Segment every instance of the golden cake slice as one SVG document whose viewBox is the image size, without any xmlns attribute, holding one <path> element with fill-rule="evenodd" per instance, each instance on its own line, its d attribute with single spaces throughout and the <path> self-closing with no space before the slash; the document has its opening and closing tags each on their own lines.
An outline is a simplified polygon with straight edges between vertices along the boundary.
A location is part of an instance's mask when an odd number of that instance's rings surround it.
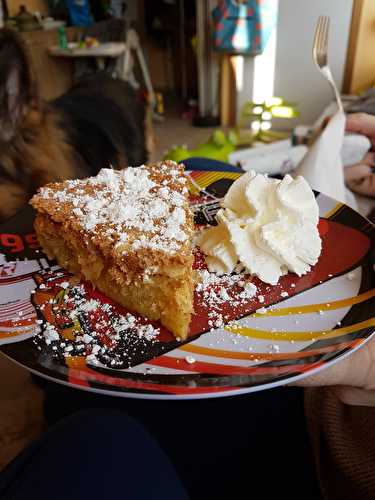
<svg viewBox="0 0 375 500">
<path fill-rule="evenodd" d="M 55 258 L 62 267 L 88 280 L 103 293 L 121 305 L 152 320 L 158 320 L 177 337 L 183 339 L 187 337 L 193 305 L 192 237 L 193 233 L 193 218 L 189 208 L 186 181 L 182 166 L 170 161 L 118 171 L 103 168 L 96 177 L 49 184 L 38 191 L 30 202 L 37 211 L 35 229 L 41 246 L 50 258 Z"/>
</svg>

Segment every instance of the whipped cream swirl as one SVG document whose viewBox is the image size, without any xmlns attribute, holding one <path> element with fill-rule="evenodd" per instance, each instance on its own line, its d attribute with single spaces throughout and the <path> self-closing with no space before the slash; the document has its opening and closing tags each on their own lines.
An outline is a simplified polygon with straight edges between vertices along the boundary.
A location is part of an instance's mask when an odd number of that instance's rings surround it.
<svg viewBox="0 0 375 500">
<path fill-rule="evenodd" d="M 312 190 L 304 178 L 299 176 L 294 179 L 287 174 L 282 181 L 249 171 L 233 183 L 222 202 L 222 207 L 216 215 L 218 225 L 202 231 L 197 240 L 202 252 L 206 254 L 206 260 L 209 270 L 218 274 L 229 274 L 241 267 L 248 273 L 256 276 L 264 282 L 275 285 L 281 276 L 290 271 L 300 276 L 306 274 L 316 264 L 321 253 L 321 240 L 317 226 L 319 219 L 319 209 Z"/>
</svg>

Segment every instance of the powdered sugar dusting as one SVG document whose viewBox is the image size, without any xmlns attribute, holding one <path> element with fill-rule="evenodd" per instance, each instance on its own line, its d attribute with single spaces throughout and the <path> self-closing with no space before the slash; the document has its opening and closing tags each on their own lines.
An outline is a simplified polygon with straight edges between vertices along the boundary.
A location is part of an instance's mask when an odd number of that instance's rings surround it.
<svg viewBox="0 0 375 500">
<path fill-rule="evenodd" d="M 54 207 L 55 211 L 64 210 L 68 207 L 83 229 L 92 234 L 97 234 L 104 238 L 113 240 L 114 246 L 121 253 L 147 248 L 170 254 L 178 253 L 183 243 L 188 241 L 191 235 L 186 227 L 188 206 L 183 169 L 172 161 L 151 166 L 130 167 L 120 171 L 109 169 L 102 169 L 97 176 L 82 180 L 67 181 L 63 183 L 42 188 L 34 199 L 40 206 L 40 200 L 54 200 L 60 203 L 62 208 Z M 133 238 L 127 238 L 130 231 Z"/>
<path fill-rule="evenodd" d="M 249 281 L 247 277 L 243 274 L 224 275 L 220 276 L 207 270 L 198 270 L 198 282 L 196 286 L 196 292 L 200 301 L 209 307 L 208 317 L 210 318 L 208 322 L 211 329 L 222 327 L 228 318 L 222 312 L 224 306 L 228 306 L 234 308 L 241 306 L 257 295 L 257 287 Z"/>
<path fill-rule="evenodd" d="M 74 325 L 73 333 L 64 336 L 64 328 L 60 331 L 52 324 L 46 321 L 39 322 L 40 330 L 36 333 L 35 340 L 38 346 L 44 343 L 51 349 L 54 356 L 62 359 L 74 356 L 85 356 L 87 361 L 94 364 L 104 364 L 113 368 L 125 368 L 131 363 L 135 345 L 147 350 L 157 340 L 160 330 L 151 324 L 145 324 L 139 319 L 129 313 L 120 315 L 110 303 L 103 303 L 99 300 L 87 297 L 85 287 L 80 284 L 70 287 L 69 293 L 64 294 L 61 305 L 53 312 L 59 324 Z"/>
<path fill-rule="evenodd" d="M 220 304 L 230 301 L 231 305 L 235 306 L 240 304 L 244 300 L 248 300 L 256 295 L 257 291 L 257 287 L 253 283 L 244 280 L 244 275 L 242 274 L 224 275 L 220 276 L 207 270 L 198 270 L 199 281 L 196 287 L 196 292 L 203 295 L 204 300 L 208 302 L 211 307 Z M 234 294 L 234 288 L 236 288 L 236 292 Z"/>
</svg>

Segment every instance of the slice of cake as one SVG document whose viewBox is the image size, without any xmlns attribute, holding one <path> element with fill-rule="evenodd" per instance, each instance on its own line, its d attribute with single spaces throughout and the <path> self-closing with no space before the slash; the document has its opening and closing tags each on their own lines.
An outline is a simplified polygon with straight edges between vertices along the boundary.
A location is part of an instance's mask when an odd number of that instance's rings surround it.
<svg viewBox="0 0 375 500">
<path fill-rule="evenodd" d="M 102 169 L 97 176 L 82 180 L 71 180 L 46 185 L 32 198 L 31 204 L 37 211 L 35 228 L 40 244 L 49 258 L 55 258 L 62 267 L 88 280 L 107 296 L 123 306 L 152 320 L 158 320 L 177 337 L 183 339 L 187 337 L 193 305 L 192 237 L 193 231 L 193 218 L 189 208 L 186 181 L 182 166 L 170 161 L 122 170 Z"/>
</svg>

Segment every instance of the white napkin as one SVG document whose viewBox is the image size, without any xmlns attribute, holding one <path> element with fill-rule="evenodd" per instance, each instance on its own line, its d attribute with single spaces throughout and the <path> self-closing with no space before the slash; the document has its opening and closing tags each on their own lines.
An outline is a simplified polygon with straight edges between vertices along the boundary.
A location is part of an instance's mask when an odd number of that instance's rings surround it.
<svg viewBox="0 0 375 500">
<path fill-rule="evenodd" d="M 305 145 L 298 145 L 285 150 L 266 152 L 255 157 L 251 157 L 246 160 L 241 162 L 242 169 L 246 171 L 253 170 L 259 173 L 273 175 L 279 174 L 284 175 L 294 170 L 300 163 L 302 159 L 307 153 L 308 149 Z"/>
<path fill-rule="evenodd" d="M 365 156 L 367 152 L 371 149 L 371 142 L 366 136 L 358 134 L 345 134 L 343 142 L 343 146 L 341 152 L 341 156 L 344 168 L 347 166 L 351 166 L 361 162 L 361 161 Z"/>
<path fill-rule="evenodd" d="M 345 129 L 345 124 L 346 118 L 343 112 L 337 111 L 311 147 L 294 172 L 295 175 L 302 175 L 309 183 L 312 188 L 321 192 L 343 203 L 348 202 L 346 191 L 341 154 Z"/>
</svg>

